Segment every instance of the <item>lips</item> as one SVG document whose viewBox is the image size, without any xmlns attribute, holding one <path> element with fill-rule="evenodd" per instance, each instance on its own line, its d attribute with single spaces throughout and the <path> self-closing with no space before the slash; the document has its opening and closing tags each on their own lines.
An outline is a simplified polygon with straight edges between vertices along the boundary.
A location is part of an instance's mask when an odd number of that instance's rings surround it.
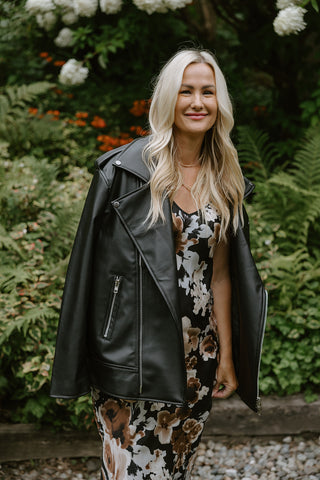
<svg viewBox="0 0 320 480">
<path fill-rule="evenodd" d="M 186 113 L 185 115 L 189 118 L 195 120 L 200 120 L 206 117 L 208 115 L 205 113 Z"/>
</svg>

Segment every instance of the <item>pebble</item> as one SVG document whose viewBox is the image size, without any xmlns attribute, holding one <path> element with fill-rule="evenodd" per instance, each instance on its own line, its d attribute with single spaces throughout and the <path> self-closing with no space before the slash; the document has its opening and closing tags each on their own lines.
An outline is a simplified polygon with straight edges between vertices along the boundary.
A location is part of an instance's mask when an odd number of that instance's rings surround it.
<svg viewBox="0 0 320 480">
<path fill-rule="evenodd" d="M 320 437 L 314 436 L 310 438 L 287 436 L 281 439 L 250 438 L 237 443 L 237 439 L 233 439 L 231 444 L 210 441 L 199 445 L 201 455 L 197 457 L 193 471 L 192 480 L 286 480 L 320 480 Z M 210 472 L 204 469 L 210 464 Z"/>
<path fill-rule="evenodd" d="M 320 437 L 312 436 L 307 437 L 297 436 L 287 436 L 282 439 L 268 439 L 261 437 L 252 437 L 240 440 L 235 437 L 219 438 L 215 441 L 211 440 L 203 441 L 199 446 L 198 455 L 193 469 L 192 480 L 320 480 Z M 94 458 L 60 459 L 33 460 L 21 462 L 8 462 L 0 465 L 0 480 L 100 480 L 100 459 Z"/>
</svg>

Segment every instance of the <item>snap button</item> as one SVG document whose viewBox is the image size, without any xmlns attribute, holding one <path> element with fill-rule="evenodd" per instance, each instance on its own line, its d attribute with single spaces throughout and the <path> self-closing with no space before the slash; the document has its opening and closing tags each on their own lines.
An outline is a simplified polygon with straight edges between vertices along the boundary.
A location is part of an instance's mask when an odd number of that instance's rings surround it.
<svg viewBox="0 0 320 480">
<path fill-rule="evenodd" d="M 115 163 L 117 165 L 121 165 L 121 161 L 120 160 L 116 160 Z"/>
<path fill-rule="evenodd" d="M 116 208 L 117 208 L 121 205 L 120 204 L 118 201 L 114 201 L 116 202 L 113 202 L 113 206 Z"/>
</svg>

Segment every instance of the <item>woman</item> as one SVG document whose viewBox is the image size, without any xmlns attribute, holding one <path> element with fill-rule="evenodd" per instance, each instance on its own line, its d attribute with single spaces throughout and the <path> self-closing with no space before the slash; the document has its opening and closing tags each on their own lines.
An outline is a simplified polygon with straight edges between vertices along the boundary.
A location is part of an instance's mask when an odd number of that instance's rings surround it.
<svg viewBox="0 0 320 480">
<path fill-rule="evenodd" d="M 102 479 L 185 479 L 190 475 L 197 447 L 214 398 L 226 398 L 236 390 L 252 409 L 259 411 L 257 381 L 266 310 L 266 295 L 250 253 L 247 217 L 242 204 L 243 198 L 253 190 L 253 185 L 244 179 L 229 134 L 233 124 L 232 109 L 223 75 L 212 54 L 206 51 L 186 50 L 177 53 L 162 69 L 154 91 L 150 111 L 151 136 L 106 154 L 99 159 L 79 227 L 68 270 L 61 313 L 52 381 L 51 396 L 68 398 L 84 395 L 91 387 L 97 424 L 103 443 Z"/>
</svg>

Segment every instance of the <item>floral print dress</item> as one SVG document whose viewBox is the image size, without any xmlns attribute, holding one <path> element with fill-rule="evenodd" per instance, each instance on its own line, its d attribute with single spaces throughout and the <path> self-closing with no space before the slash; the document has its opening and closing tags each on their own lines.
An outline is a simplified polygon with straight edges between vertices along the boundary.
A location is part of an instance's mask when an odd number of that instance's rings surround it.
<svg viewBox="0 0 320 480">
<path fill-rule="evenodd" d="M 213 300 L 210 286 L 213 264 L 212 260 L 220 229 L 220 218 L 216 210 L 209 204 L 205 207 L 206 219 L 198 212 L 186 213 L 173 202 L 172 207 L 173 227 L 175 236 L 179 294 L 181 307 L 187 377 L 187 400 L 185 406 L 179 408 L 175 405 L 145 401 L 131 401 L 114 398 L 96 389 L 92 392 L 95 417 L 103 445 L 101 479 L 106 480 L 184 480 L 189 479 L 203 429 L 211 408 L 211 395 L 216 373 L 218 347 L 216 325 L 212 310 Z"/>
</svg>

